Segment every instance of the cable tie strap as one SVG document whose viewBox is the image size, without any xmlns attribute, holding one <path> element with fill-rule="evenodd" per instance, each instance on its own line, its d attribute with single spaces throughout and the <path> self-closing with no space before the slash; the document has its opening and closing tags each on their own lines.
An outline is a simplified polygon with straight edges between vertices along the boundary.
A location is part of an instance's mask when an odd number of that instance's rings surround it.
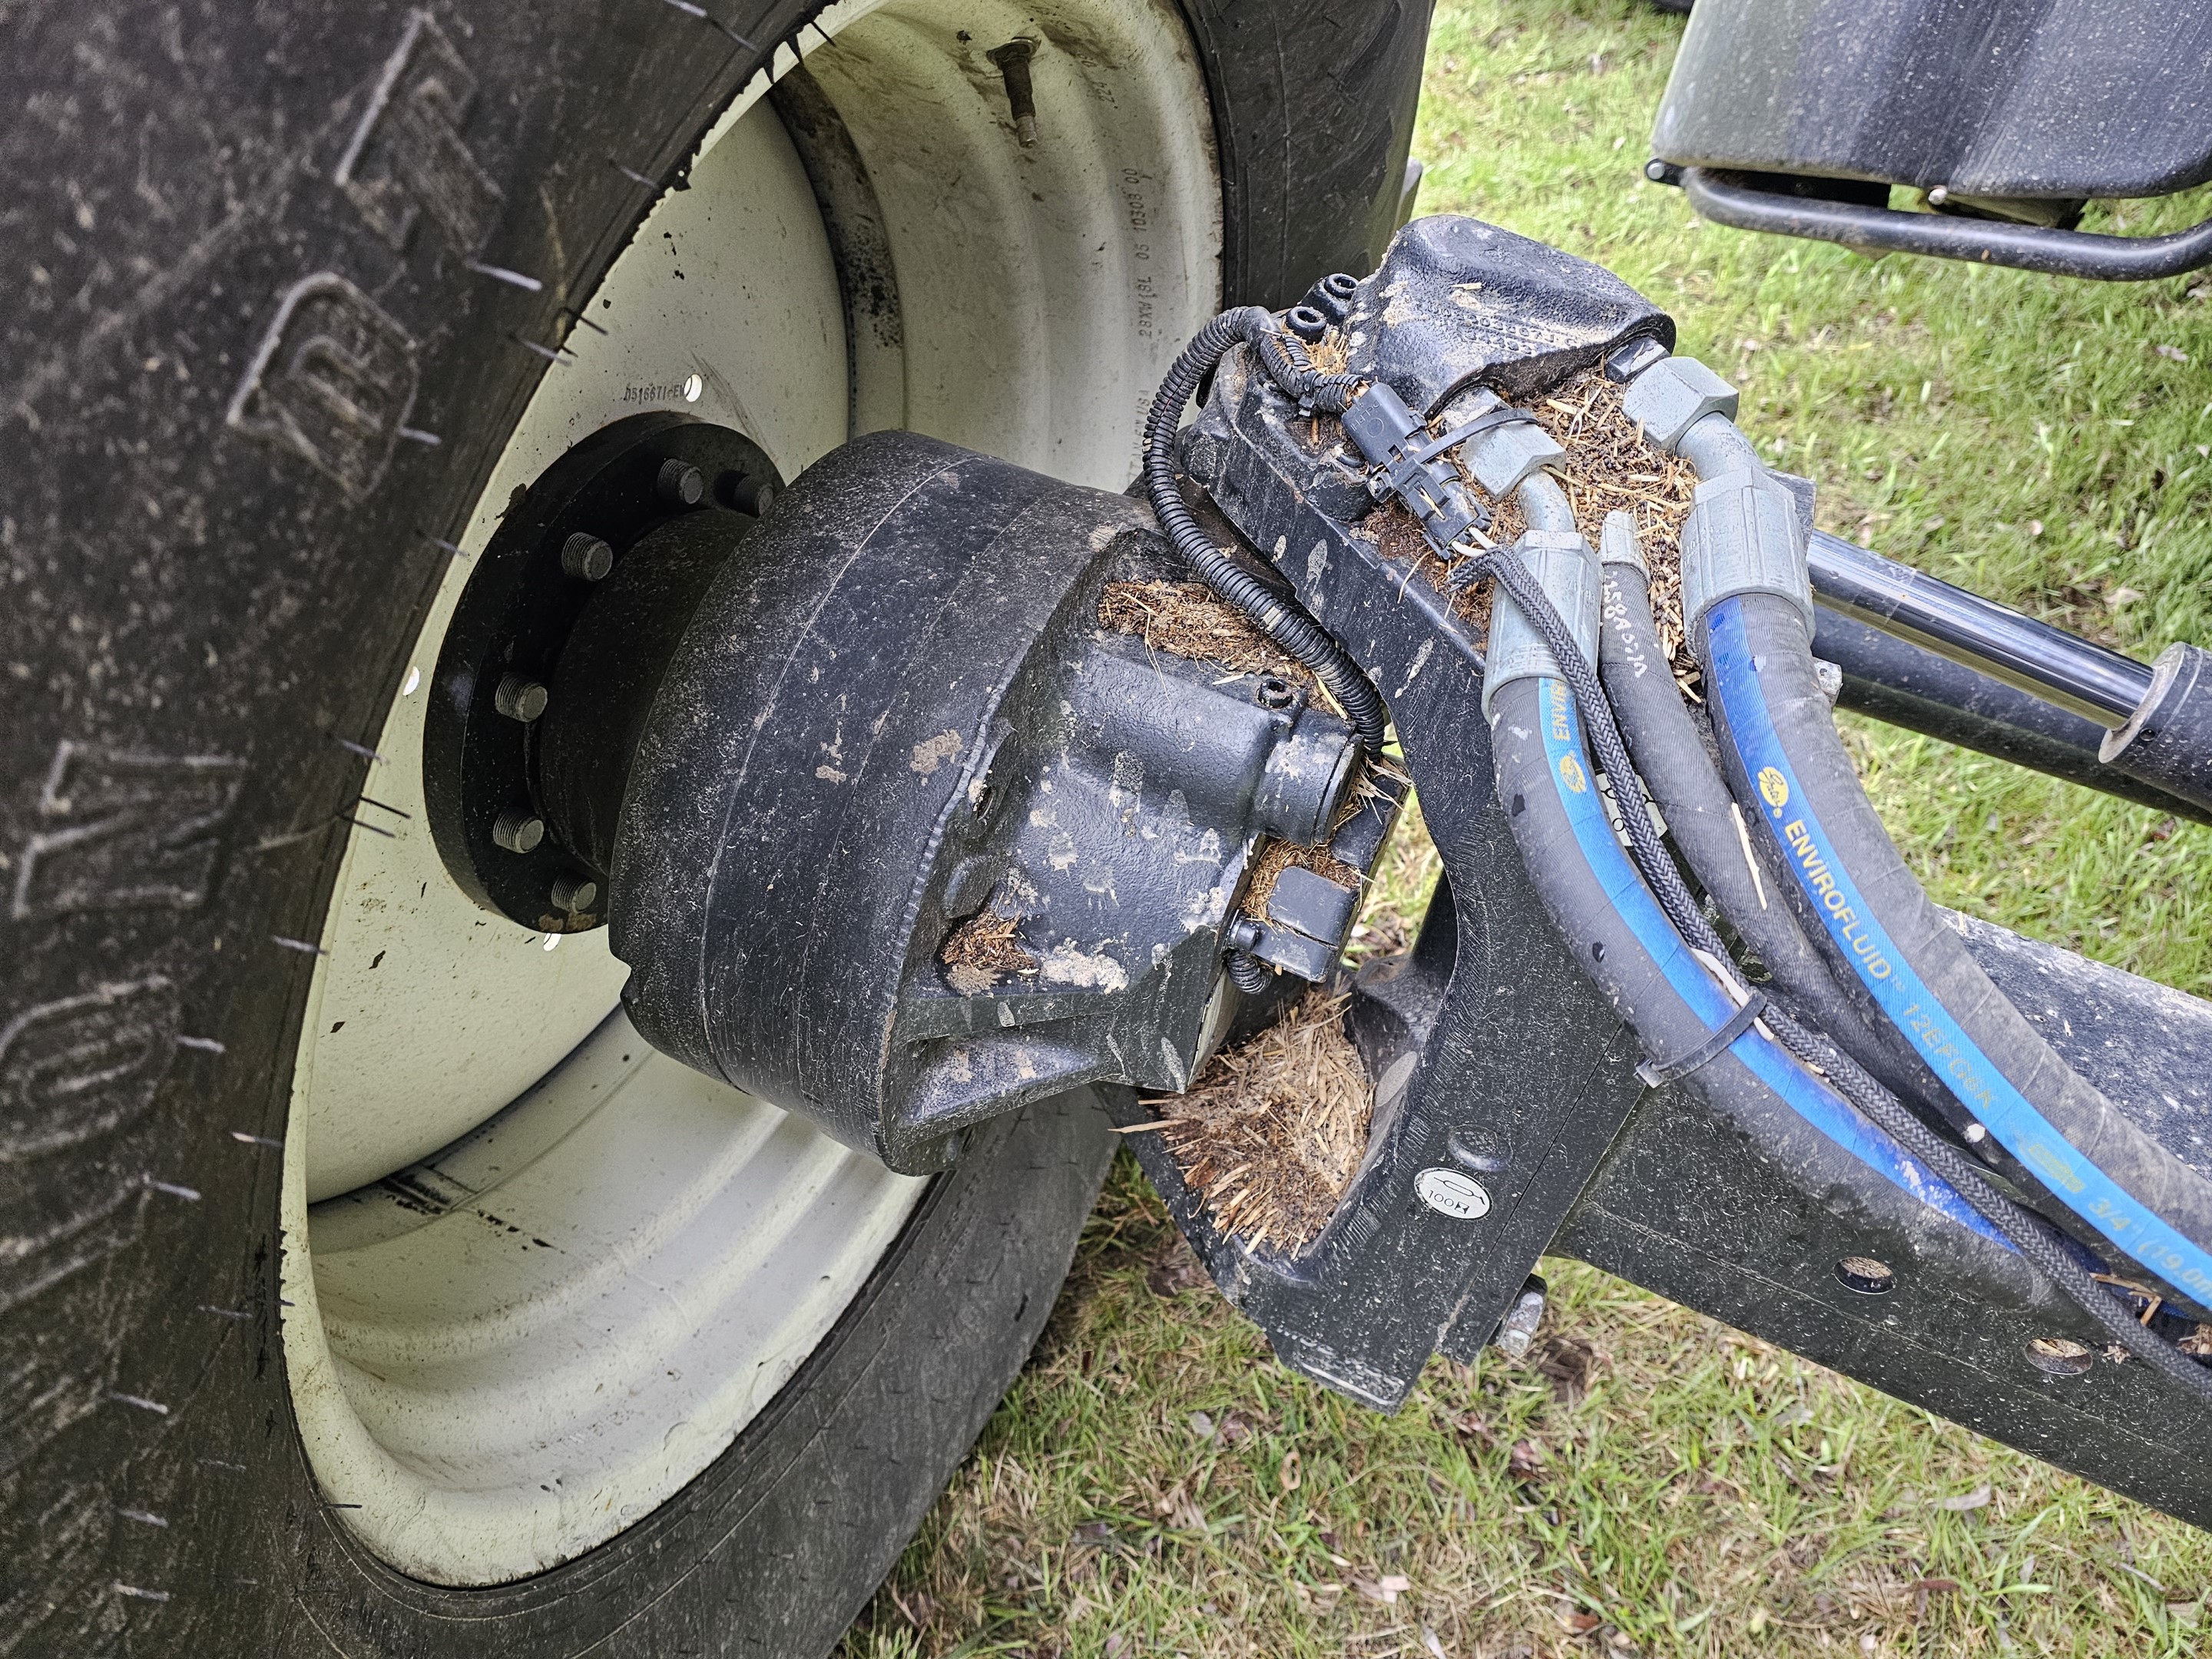
<svg viewBox="0 0 2212 1659">
<path fill-rule="evenodd" d="M 1674 1060 L 1662 1063 L 1649 1058 L 1638 1066 L 1635 1074 L 1646 1086 L 1656 1089 L 1689 1075 L 1724 1053 L 1764 1012 L 1767 1005 L 1763 994 L 1754 990 L 1735 1012 L 1692 1052 Z"/>
<path fill-rule="evenodd" d="M 1444 433 L 1405 457 L 1406 463 L 1423 463 L 1484 432 L 1512 423 L 1536 423 L 1536 416 L 1526 410 L 1509 405 L 1492 410 Z"/>
</svg>

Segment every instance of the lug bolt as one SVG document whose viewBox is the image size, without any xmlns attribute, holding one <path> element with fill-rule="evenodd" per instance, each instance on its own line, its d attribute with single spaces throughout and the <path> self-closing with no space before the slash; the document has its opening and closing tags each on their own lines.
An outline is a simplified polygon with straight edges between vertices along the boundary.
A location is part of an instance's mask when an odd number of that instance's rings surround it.
<svg viewBox="0 0 2212 1659">
<path fill-rule="evenodd" d="M 542 714 L 547 706 L 550 694 L 545 685 L 516 674 L 507 674 L 501 679 L 495 690 L 495 706 L 498 713 L 509 719 L 526 724 L 533 721 Z"/>
<path fill-rule="evenodd" d="M 551 900 L 557 909 L 570 915 L 589 911 L 599 896 L 597 884 L 591 879 L 568 876 L 556 878 L 550 887 Z"/>
<path fill-rule="evenodd" d="M 543 820 L 531 812 L 518 810 L 502 813 L 495 819 L 492 831 L 493 839 L 499 847 L 512 853 L 526 854 L 534 850 L 543 841 L 546 830 Z"/>
<path fill-rule="evenodd" d="M 732 471 L 723 473 L 718 482 L 717 494 L 725 504 L 737 511 L 756 517 L 764 515 L 776 495 L 771 480 L 767 477 L 754 477 Z"/>
<path fill-rule="evenodd" d="M 655 492 L 665 505 L 684 508 L 696 507 L 704 497 L 706 483 L 699 468 L 681 459 L 670 459 L 663 462 L 655 477 Z"/>
<path fill-rule="evenodd" d="M 1037 143 L 1038 134 L 1030 64 L 1036 51 L 1036 41 L 1018 37 L 985 54 L 1001 70 L 1018 142 L 1023 148 L 1034 148 Z"/>
<path fill-rule="evenodd" d="M 571 534 L 563 544 L 561 555 L 561 567 L 566 574 L 580 580 L 596 582 L 605 578 L 611 571 L 614 557 L 612 550 L 604 539 L 581 532 Z"/>
</svg>

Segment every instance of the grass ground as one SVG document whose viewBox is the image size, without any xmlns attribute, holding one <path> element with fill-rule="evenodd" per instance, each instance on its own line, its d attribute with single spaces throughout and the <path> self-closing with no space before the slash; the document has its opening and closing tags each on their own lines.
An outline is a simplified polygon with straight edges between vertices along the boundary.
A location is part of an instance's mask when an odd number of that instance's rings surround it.
<svg viewBox="0 0 2212 1659">
<path fill-rule="evenodd" d="M 1552 1263 L 1555 1334 L 1539 1364 L 1435 1364 L 1397 1417 L 1369 1414 L 1285 1371 L 1199 1276 L 1127 1159 L 1116 1167 L 1035 1358 L 843 1650 L 850 1659 L 1001 1653 L 1115 1659 L 1155 1655 L 1504 1655 L 2203 1654 L 2212 1643 L 2212 1539 L 1574 1263 Z M 1430 161 L 1421 210 L 1471 212 L 1605 263 L 1674 311 L 1683 343 L 1744 388 L 1743 422 L 1779 464 L 1816 478 L 1827 526 L 2145 655 L 2170 638 L 2212 638 L 2212 279 L 2110 288 L 1762 239 L 1697 224 L 1679 193 L 1642 182 L 1637 169 L 1680 23 L 1627 0 L 1446 0 L 1434 29 L 1417 152 Z M 2212 992 L 2208 832 L 1876 726 L 1850 734 L 1876 802 L 1939 898 L 2189 989 Z M 2103 216 L 2137 232 L 2203 217 L 2205 197 Z M 1401 897 L 1425 878 L 1411 855 L 1392 874 Z"/>
</svg>

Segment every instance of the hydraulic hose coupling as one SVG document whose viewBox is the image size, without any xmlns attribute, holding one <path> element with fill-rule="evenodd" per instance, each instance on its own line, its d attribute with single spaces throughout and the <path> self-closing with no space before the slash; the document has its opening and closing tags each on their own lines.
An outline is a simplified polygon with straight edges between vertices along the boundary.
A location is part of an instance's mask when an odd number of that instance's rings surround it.
<svg viewBox="0 0 2212 1659">
<path fill-rule="evenodd" d="M 1578 532 L 1530 529 L 1503 556 L 1517 557 L 1540 584 L 1547 599 L 1561 617 L 1586 663 L 1596 662 L 1601 602 L 1601 573 L 1597 554 Z M 1492 718 L 1495 700 L 1505 687 L 1521 679 L 1540 678 L 1564 678 L 1560 665 L 1534 623 L 1501 587 L 1497 592 L 1486 650 L 1481 705 L 1486 719 Z"/>
<path fill-rule="evenodd" d="M 1655 446 L 1692 459 L 1702 477 L 1681 533 L 1683 620 L 1686 634 L 1696 641 L 1704 614 L 1722 599 L 1752 592 L 1771 592 L 1791 600 L 1803 615 L 1809 636 L 1814 622 L 1806 532 L 1792 494 L 1768 473 L 1732 422 L 1739 400 L 1736 390 L 1694 358 L 1667 357 L 1653 364 L 1632 381 L 1622 407 Z"/>
</svg>

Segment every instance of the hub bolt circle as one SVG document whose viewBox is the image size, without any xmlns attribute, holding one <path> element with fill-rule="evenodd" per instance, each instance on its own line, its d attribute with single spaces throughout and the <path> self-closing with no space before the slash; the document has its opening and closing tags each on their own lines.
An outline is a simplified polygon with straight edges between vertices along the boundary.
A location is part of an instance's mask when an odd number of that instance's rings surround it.
<svg viewBox="0 0 2212 1659">
<path fill-rule="evenodd" d="M 561 567 L 566 574 L 577 579 L 595 582 L 605 578 L 611 571 L 614 557 L 612 549 L 604 539 L 580 531 L 571 534 L 564 542 L 561 555 Z"/>
<path fill-rule="evenodd" d="M 550 695 L 544 685 L 520 675 L 510 673 L 501 678 L 495 690 L 494 699 L 496 710 L 507 718 L 523 723 L 533 722 L 544 712 Z"/>
<path fill-rule="evenodd" d="M 543 841 L 545 831 L 544 821 L 527 811 L 516 810 L 502 813 L 495 820 L 492 834 L 494 842 L 503 849 L 515 854 L 526 854 L 534 850 Z"/>
</svg>

